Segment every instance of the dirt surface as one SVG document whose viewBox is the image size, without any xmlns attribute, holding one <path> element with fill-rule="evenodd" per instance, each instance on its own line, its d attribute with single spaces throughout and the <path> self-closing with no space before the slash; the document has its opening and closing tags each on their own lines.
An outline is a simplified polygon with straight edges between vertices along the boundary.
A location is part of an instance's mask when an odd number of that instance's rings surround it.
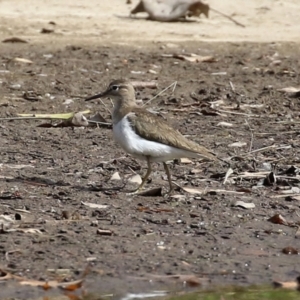
<svg viewBox="0 0 300 300">
<path fill-rule="evenodd" d="M 213 7 L 231 15 L 247 27 L 241 28 L 222 17 L 212 13 L 210 19 L 202 19 L 196 22 L 163 24 L 117 17 L 113 14 L 127 16 L 131 7 L 122 3 L 117 9 L 107 1 L 46 1 L 0 1 L 0 40 L 14 36 L 26 39 L 28 44 L 0 43 L 0 67 L 1 117 L 12 117 L 19 113 L 60 113 L 90 109 L 92 113 L 99 112 L 110 123 L 111 102 L 107 100 L 85 103 L 84 98 L 102 91 L 111 80 L 123 77 L 136 81 L 157 81 L 158 89 L 137 89 L 137 99 L 144 103 L 176 81 L 174 92 L 169 88 L 147 106 L 161 115 L 183 133 L 229 161 L 234 172 L 223 186 L 227 165 L 196 161 L 170 163 L 173 182 L 184 188 L 191 187 L 200 191 L 196 194 L 177 188 L 171 197 L 129 197 L 123 192 L 135 186 L 127 183 L 130 176 L 145 173 L 145 164 L 130 157 L 112 140 L 111 128 L 37 128 L 46 121 L 0 121 L 0 214 L 13 219 L 12 227 L 24 230 L 9 232 L 3 226 L 0 236 L 0 269 L 28 278 L 43 280 L 75 280 L 89 262 L 92 267 L 87 277 L 87 290 L 120 295 L 128 291 L 145 291 L 163 287 L 174 288 L 173 281 L 165 276 L 183 274 L 196 276 L 204 286 L 231 284 L 243 285 L 269 283 L 274 279 L 293 280 L 299 275 L 299 255 L 282 254 L 284 247 L 293 247 L 299 251 L 299 231 L 293 226 L 299 224 L 299 174 L 290 167 L 299 165 L 299 92 L 288 94 L 277 90 L 288 87 L 299 87 L 299 45 L 291 42 L 299 40 L 299 4 L 295 1 L 248 1 L 239 6 L 233 1 L 209 1 Z M 2 286 L 0 298 L 30 299 L 42 292 L 34 288 L 26 288 L 9 281 Z M 162 187 L 166 190 L 168 183 L 162 166 L 157 164 L 146 189 Z M 161 55 L 193 53 L 216 58 L 215 62 L 195 63 Z M 268 185 L 263 180 L 270 172 L 271 164 L 276 165 L 277 183 Z M 267 220 L 276 214 L 281 214 L 287 221 L 282 224 L 273 224 Z M 234 207 L 237 201 L 255 204 L 255 208 Z M 105 205 L 97 208 L 86 207 L 83 202 Z M 51 34 L 40 34 L 41 28 L 54 29 Z M 111 236 L 97 233 L 98 229 L 111 231 Z M 117 171 L 122 180 L 110 180 Z M 182 288 L 182 278 L 177 281 L 176 288 Z M 16 61 L 15 58 L 24 58 L 33 62 Z M 242 41 L 268 42 L 264 43 L 246 43 Z"/>
<path fill-rule="evenodd" d="M 137 91 L 137 98 L 145 102 L 177 79 L 174 95 L 170 89 L 151 102 L 151 108 L 159 112 L 182 132 L 230 161 L 235 172 L 224 186 L 222 183 L 227 166 L 194 160 L 189 164 L 177 162 L 171 164 L 172 178 L 179 186 L 199 188 L 203 195 L 187 193 L 178 188 L 174 193 L 175 197 L 129 197 L 123 191 L 131 187 L 128 183 L 124 189 L 113 190 L 125 184 L 128 176 L 145 171 L 145 166 L 122 151 L 112 139 L 111 128 L 38 128 L 44 121 L 1 121 L 1 151 L 0 212 L 15 219 L 15 214 L 21 215 L 20 228 L 38 228 L 40 233 L 9 232 L 0 234 L 1 266 L 12 273 L 36 279 L 58 278 L 48 269 L 67 269 L 67 280 L 74 279 L 91 259 L 93 267 L 89 279 L 99 290 L 123 289 L 124 285 L 115 282 L 127 282 L 131 276 L 147 278 L 151 275 L 192 274 L 211 280 L 212 284 L 239 284 L 268 283 L 273 279 L 294 279 L 298 274 L 299 255 L 284 255 L 281 250 L 288 246 L 299 248 L 299 240 L 295 238 L 296 228 L 267 222 L 268 218 L 278 213 L 291 222 L 299 222 L 299 200 L 283 194 L 282 190 L 298 186 L 298 180 L 282 180 L 271 186 L 260 185 L 261 180 L 268 174 L 268 163 L 277 163 L 276 175 L 291 176 L 285 173 L 291 166 L 299 164 L 299 99 L 289 97 L 276 89 L 298 85 L 299 53 L 297 45 L 289 44 L 205 44 L 165 47 L 158 46 L 141 50 L 124 47 L 113 48 L 107 47 L 67 47 L 57 51 L 45 46 L 3 44 L 1 48 L 1 117 L 14 116 L 18 113 L 52 113 L 77 111 L 89 108 L 94 112 L 100 112 L 109 122 L 111 103 L 107 100 L 106 107 L 99 101 L 84 103 L 83 98 L 102 90 L 111 79 L 126 76 L 131 80 L 158 80 L 157 90 L 143 89 Z M 167 53 L 184 51 L 214 56 L 218 60 L 213 63 L 193 63 L 160 56 Z M 167 186 L 167 180 L 161 165 L 156 165 L 147 188 Z M 247 209 L 231 206 L 238 200 L 255 204 L 255 208 Z M 262 178 L 240 177 L 245 172 L 256 172 L 264 171 Z M 36 100 L 24 100 L 23 92 L 34 91 Z M 23 57 L 32 60 L 32 64 L 11 61 L 15 57 Z M 97 235 L 97 229 L 112 230 L 113 236 Z M 82 202 L 106 205 L 106 208 L 88 208 Z M 117 171 L 123 180 L 111 181 L 111 176 Z M 273 145 L 275 147 L 248 154 L 250 146 L 252 151 Z M 219 100 L 218 113 L 209 106 Z M 228 147 L 235 142 L 246 143 L 241 147 Z M 232 127 L 219 126 L 220 121 L 231 123 Z M 93 191 L 92 184 L 108 189 Z M 132 286 L 138 288 L 142 282 L 138 280 Z M 150 69 L 156 70 L 157 74 L 148 73 Z M 230 80 L 236 92 L 231 91 Z"/>
</svg>

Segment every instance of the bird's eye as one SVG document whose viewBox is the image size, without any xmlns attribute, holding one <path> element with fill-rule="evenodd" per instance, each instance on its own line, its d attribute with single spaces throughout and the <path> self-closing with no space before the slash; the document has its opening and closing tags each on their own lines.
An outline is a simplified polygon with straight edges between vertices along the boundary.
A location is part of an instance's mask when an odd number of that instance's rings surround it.
<svg viewBox="0 0 300 300">
<path fill-rule="evenodd" d="M 118 85 L 113 85 L 111 88 L 111 90 L 116 91 L 120 88 L 119 87 Z"/>
</svg>

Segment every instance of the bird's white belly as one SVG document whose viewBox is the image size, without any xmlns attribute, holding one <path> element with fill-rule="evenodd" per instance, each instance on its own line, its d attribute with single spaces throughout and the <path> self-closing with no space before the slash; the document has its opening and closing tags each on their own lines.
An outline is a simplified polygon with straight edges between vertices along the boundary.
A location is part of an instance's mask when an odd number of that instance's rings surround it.
<svg viewBox="0 0 300 300">
<path fill-rule="evenodd" d="M 123 149 L 130 154 L 140 159 L 144 159 L 148 156 L 150 157 L 150 161 L 161 162 L 183 157 L 197 157 L 197 154 L 192 152 L 180 149 L 160 143 L 152 141 L 147 140 L 143 138 L 136 134 L 130 125 L 130 124 L 125 116 L 117 123 L 113 125 L 113 133 L 115 141 L 120 144 Z"/>
</svg>

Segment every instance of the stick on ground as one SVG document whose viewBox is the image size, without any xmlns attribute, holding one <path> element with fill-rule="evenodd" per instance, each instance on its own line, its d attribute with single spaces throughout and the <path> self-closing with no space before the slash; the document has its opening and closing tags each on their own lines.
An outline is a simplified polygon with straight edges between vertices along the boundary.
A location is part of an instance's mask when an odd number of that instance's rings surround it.
<svg viewBox="0 0 300 300">
<path fill-rule="evenodd" d="M 217 10 L 210 7 L 210 10 L 215 12 L 230 20 L 237 25 L 244 28 L 246 27 L 245 25 L 235 20 L 231 17 Z"/>
</svg>

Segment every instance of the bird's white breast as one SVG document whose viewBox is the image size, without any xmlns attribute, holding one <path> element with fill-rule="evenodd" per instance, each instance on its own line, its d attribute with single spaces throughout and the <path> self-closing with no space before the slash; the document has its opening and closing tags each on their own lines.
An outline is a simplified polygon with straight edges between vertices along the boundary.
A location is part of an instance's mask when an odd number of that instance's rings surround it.
<svg viewBox="0 0 300 300">
<path fill-rule="evenodd" d="M 139 136 L 132 128 L 130 124 L 126 115 L 117 123 L 113 125 L 113 132 L 114 138 L 121 146 L 125 151 L 136 157 L 141 159 L 145 159 L 146 155 L 150 157 L 150 161 L 160 162 L 182 157 L 197 157 L 197 154 L 184 150 L 170 146 L 157 142 L 147 140 Z"/>
</svg>

